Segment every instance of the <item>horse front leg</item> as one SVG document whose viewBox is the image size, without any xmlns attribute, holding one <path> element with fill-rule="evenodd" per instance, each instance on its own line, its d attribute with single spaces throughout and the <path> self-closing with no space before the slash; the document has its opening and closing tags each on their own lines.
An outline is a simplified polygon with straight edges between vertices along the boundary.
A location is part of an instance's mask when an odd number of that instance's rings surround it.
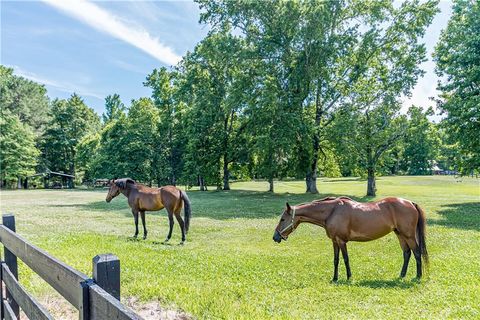
<svg viewBox="0 0 480 320">
<path fill-rule="evenodd" d="M 147 237 L 147 233 L 145 217 L 145 211 L 140 211 L 142 222 L 144 234 L 143 239 L 145 240 Z"/>
<path fill-rule="evenodd" d="M 134 217 L 135 227 L 135 233 L 133 237 L 136 238 L 137 238 L 139 232 L 138 227 L 138 211 L 136 210 L 132 210 L 132 213 Z"/>
<path fill-rule="evenodd" d="M 186 239 L 185 224 L 182 218 L 180 213 L 176 213 L 175 216 L 180 226 L 182 234 L 182 242 L 181 240 L 180 244 L 183 245 Z"/>
<path fill-rule="evenodd" d="M 334 273 L 332 281 L 335 282 L 338 280 L 338 273 L 339 255 L 339 249 L 340 251 L 338 244 L 335 242 L 333 242 L 334 254 Z"/>
</svg>

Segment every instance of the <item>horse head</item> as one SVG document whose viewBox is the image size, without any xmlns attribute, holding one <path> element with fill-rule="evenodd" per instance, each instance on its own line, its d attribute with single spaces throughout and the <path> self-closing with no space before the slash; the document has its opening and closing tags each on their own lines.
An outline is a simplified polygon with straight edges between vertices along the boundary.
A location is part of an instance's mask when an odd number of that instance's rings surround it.
<svg viewBox="0 0 480 320">
<path fill-rule="evenodd" d="M 295 207 L 292 208 L 287 201 L 286 206 L 283 212 L 274 233 L 273 240 L 279 244 L 282 240 L 287 240 L 289 235 L 295 228 Z"/>
<path fill-rule="evenodd" d="M 114 198 L 120 194 L 121 190 L 122 190 L 126 189 L 128 184 L 131 183 L 131 184 L 135 184 L 134 180 L 130 178 L 124 178 L 120 179 L 113 179 L 109 181 L 109 185 L 110 185 L 108 193 L 106 198 L 106 202 L 109 202 Z"/>
</svg>

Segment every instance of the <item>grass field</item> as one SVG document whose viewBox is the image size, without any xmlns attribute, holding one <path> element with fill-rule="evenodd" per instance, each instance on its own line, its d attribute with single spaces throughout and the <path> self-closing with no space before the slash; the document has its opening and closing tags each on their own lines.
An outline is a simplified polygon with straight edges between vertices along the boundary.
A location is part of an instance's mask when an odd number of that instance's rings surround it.
<svg viewBox="0 0 480 320">
<path fill-rule="evenodd" d="M 323 229 L 310 225 L 301 225 L 288 241 L 277 244 L 272 241 L 273 231 L 285 202 L 298 203 L 329 195 L 347 195 L 364 202 L 366 182 L 356 179 L 321 179 L 318 184 L 321 195 L 305 195 L 302 181 L 277 182 L 275 194 L 266 193 L 267 184 L 263 182 L 239 182 L 232 185 L 234 190 L 227 192 L 189 192 L 193 208 L 191 231 L 185 246 L 174 245 L 181 240 L 177 223 L 171 245 L 159 244 L 168 232 L 165 211 L 147 214 L 148 240 L 129 241 L 134 231 L 133 219 L 124 197 L 120 196 L 109 204 L 105 202 L 106 191 L 57 190 L 1 191 L 1 210 L 16 214 L 18 232 L 32 242 L 86 274 L 91 274 L 91 259 L 95 254 L 111 252 L 119 256 L 122 266 L 122 297 L 137 297 L 141 302 L 158 301 L 165 307 L 180 309 L 197 318 L 249 319 L 368 318 L 382 319 L 425 318 L 480 318 L 480 180 L 465 178 L 460 182 L 453 177 L 383 177 L 378 180 L 378 197 L 399 196 L 415 201 L 426 211 L 428 217 L 427 240 L 431 263 L 426 277 L 419 283 L 414 280 L 415 271 L 413 259 L 405 280 L 397 279 L 403 259 L 397 239 L 393 233 L 379 240 L 366 243 L 348 243 L 353 280 L 346 282 L 343 261 L 340 265 L 340 281 L 335 284 L 330 282 L 333 270 L 333 248 Z M 49 293 L 40 287 L 41 281 L 22 265 L 20 271 L 20 280 L 40 297 Z"/>
</svg>

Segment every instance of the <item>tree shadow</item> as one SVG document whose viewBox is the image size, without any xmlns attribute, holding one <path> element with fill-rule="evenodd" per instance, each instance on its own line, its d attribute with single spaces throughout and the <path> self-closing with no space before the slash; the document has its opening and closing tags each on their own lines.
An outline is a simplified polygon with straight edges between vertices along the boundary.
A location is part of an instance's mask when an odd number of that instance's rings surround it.
<svg viewBox="0 0 480 320">
<path fill-rule="evenodd" d="M 283 212 L 286 201 L 293 205 L 320 199 L 330 196 L 336 197 L 341 196 L 348 196 L 357 201 L 369 201 L 373 197 L 358 197 L 341 194 L 307 194 L 275 193 L 247 190 L 231 190 L 229 191 L 192 191 L 187 192 L 192 204 L 192 218 L 201 217 L 219 220 L 223 220 L 235 218 L 257 219 L 261 219 L 277 217 Z M 121 195 L 108 204 L 105 200 L 86 203 L 48 205 L 49 207 L 66 208 L 77 208 L 78 210 L 85 211 L 117 212 L 127 217 L 131 217 L 131 212 L 125 197 Z M 147 212 L 147 214 L 155 214 L 166 215 L 165 209 L 159 212 Z"/>
<path fill-rule="evenodd" d="M 444 218 L 442 219 L 428 219 L 429 224 L 433 225 L 437 225 L 460 229 L 480 231 L 480 202 L 468 202 L 466 203 L 457 203 L 442 205 L 440 210 L 437 213 Z"/>
</svg>

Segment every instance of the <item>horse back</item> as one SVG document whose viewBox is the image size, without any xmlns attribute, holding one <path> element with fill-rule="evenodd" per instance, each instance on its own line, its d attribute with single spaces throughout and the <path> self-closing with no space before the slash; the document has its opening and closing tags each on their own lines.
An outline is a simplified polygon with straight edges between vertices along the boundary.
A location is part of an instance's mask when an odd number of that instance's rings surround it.
<svg viewBox="0 0 480 320">
<path fill-rule="evenodd" d="M 380 238 L 394 230 L 399 229 L 406 229 L 410 228 L 411 224 L 416 222 L 417 215 L 416 210 L 410 201 L 404 199 L 391 197 L 374 202 L 361 203 L 350 199 L 339 199 L 337 205 L 333 211 L 327 222 L 326 228 L 329 235 L 336 236 L 346 241 L 368 241 Z"/>
</svg>

